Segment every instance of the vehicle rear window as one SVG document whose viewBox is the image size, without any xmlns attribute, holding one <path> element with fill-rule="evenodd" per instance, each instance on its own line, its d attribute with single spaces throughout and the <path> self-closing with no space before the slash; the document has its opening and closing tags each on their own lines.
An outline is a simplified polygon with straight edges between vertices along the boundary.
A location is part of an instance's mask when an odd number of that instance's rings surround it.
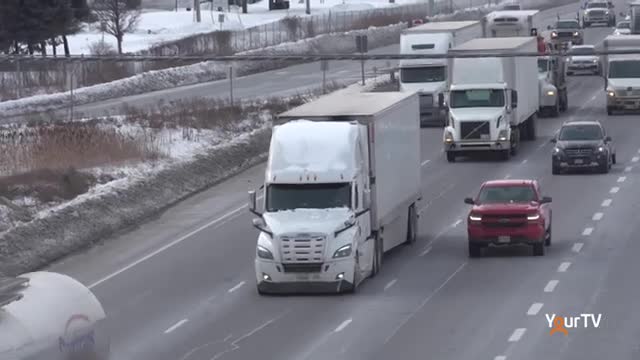
<svg viewBox="0 0 640 360">
<path fill-rule="evenodd" d="M 521 186 L 489 186 L 483 187 L 479 194 L 478 201 L 480 204 L 503 203 L 527 203 L 536 200 L 535 192 L 530 185 L 523 185 Z"/>
</svg>

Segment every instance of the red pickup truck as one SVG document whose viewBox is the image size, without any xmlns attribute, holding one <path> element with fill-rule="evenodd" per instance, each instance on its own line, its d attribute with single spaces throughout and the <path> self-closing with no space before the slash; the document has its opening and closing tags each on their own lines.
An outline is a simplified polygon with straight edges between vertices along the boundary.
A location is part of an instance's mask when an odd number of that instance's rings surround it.
<svg viewBox="0 0 640 360">
<path fill-rule="evenodd" d="M 464 203 L 472 205 L 467 221 L 469 254 L 470 257 L 478 257 L 482 255 L 482 249 L 492 245 L 502 245 L 523 244 L 533 246 L 533 256 L 543 256 L 545 252 L 545 246 L 551 245 L 552 212 L 550 206 L 552 199 L 541 195 L 539 183 L 535 180 L 493 180 L 483 183 L 476 198 L 466 198 Z"/>
</svg>

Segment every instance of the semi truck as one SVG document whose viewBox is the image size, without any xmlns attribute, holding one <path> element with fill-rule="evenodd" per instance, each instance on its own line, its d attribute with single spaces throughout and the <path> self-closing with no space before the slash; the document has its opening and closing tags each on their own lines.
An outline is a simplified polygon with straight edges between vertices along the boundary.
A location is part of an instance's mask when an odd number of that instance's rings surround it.
<svg viewBox="0 0 640 360">
<path fill-rule="evenodd" d="M 455 162 L 457 157 L 479 151 L 499 152 L 506 161 L 517 152 L 521 140 L 535 140 L 536 116 L 539 105 L 539 91 L 536 58 L 528 56 L 502 57 L 490 57 L 492 53 L 535 53 L 537 49 L 537 38 L 528 36 L 524 37 L 487 38 L 474 39 L 450 50 L 452 54 L 485 53 L 489 57 L 469 58 L 458 57 L 450 59 L 451 81 L 448 101 L 449 109 L 449 123 L 443 134 L 444 149 L 449 162 Z"/>
<path fill-rule="evenodd" d="M 280 114 L 274 123 L 264 181 L 264 198 L 258 211 L 256 191 L 249 191 L 249 209 L 255 216 L 253 226 L 259 230 L 255 260 L 255 271 L 258 293 L 336 292 L 354 292 L 364 279 L 377 274 L 382 266 L 384 253 L 402 244 L 412 244 L 417 240 L 418 226 L 417 203 L 421 196 L 421 177 L 419 115 L 419 99 L 416 93 L 389 92 L 344 94 L 339 91 Z"/>
<path fill-rule="evenodd" d="M 418 92 L 420 99 L 420 114 L 421 126 L 433 125 L 444 126 L 446 122 L 446 107 L 444 103 L 444 94 L 448 86 L 447 72 L 447 59 L 401 59 L 399 63 L 400 73 L 400 91 L 407 92 Z M 474 38 L 481 37 L 483 27 L 479 21 L 443 21 L 441 22 L 433 22 L 404 30 L 400 38 L 400 54 L 404 55 L 427 54 L 434 54 L 445 55 L 451 47 L 458 45 Z"/>
<path fill-rule="evenodd" d="M 616 111 L 627 110 L 640 110 L 640 56 L 637 54 L 614 54 L 610 55 L 604 55 L 603 65 L 605 78 L 606 106 L 608 115 L 613 115 Z M 605 38 L 603 42 L 604 51 L 625 50 L 636 50 L 640 49 L 640 34 L 622 36 L 610 35 Z"/>
<path fill-rule="evenodd" d="M 0 360 L 110 360 L 110 344 L 105 322 L 106 315 L 100 303 L 90 290 L 72 278 L 65 275 L 49 272 L 33 272 L 16 277 L 0 278 Z"/>
</svg>

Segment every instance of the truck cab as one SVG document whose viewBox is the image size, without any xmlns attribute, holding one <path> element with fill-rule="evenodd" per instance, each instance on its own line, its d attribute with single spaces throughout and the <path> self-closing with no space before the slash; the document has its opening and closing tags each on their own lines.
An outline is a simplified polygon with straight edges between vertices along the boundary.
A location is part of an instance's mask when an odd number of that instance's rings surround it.
<svg viewBox="0 0 640 360">
<path fill-rule="evenodd" d="M 613 54 L 604 56 L 603 64 L 605 79 L 605 86 L 607 113 L 612 116 L 616 111 L 628 110 L 640 111 L 640 58 L 635 54 Z M 629 35 L 623 36 L 609 35 L 603 42 L 605 51 L 626 50 L 637 50 L 640 46 L 640 35 Z"/>
</svg>

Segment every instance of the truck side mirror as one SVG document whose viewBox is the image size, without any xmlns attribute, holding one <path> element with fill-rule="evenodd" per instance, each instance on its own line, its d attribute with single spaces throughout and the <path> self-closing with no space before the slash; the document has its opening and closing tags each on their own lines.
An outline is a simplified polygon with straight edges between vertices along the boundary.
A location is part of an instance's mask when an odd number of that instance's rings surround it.
<svg viewBox="0 0 640 360">
<path fill-rule="evenodd" d="M 544 196 L 539 203 L 542 204 L 550 203 L 552 202 L 552 198 L 547 196 Z"/>
<path fill-rule="evenodd" d="M 612 140 L 611 136 L 606 136 L 604 140 L 606 142 L 611 142 Z"/>
<path fill-rule="evenodd" d="M 557 143 L 557 139 L 555 137 L 551 139 L 550 138 L 550 143 L 555 144 Z"/>
<path fill-rule="evenodd" d="M 474 205 L 475 205 L 475 201 L 471 198 L 465 198 L 464 201 L 465 204 Z"/>
<path fill-rule="evenodd" d="M 514 109 L 516 109 L 518 104 L 518 97 L 517 92 L 516 90 L 512 90 L 511 104 L 511 108 Z"/>
<path fill-rule="evenodd" d="M 369 209 L 371 206 L 371 193 L 370 189 L 364 189 L 363 192 L 363 209 Z"/>
<path fill-rule="evenodd" d="M 254 190 L 250 190 L 249 192 L 248 190 L 248 200 L 249 198 L 248 206 L 251 213 L 257 214 L 256 208 L 257 206 L 257 198 L 256 193 Z"/>
</svg>

